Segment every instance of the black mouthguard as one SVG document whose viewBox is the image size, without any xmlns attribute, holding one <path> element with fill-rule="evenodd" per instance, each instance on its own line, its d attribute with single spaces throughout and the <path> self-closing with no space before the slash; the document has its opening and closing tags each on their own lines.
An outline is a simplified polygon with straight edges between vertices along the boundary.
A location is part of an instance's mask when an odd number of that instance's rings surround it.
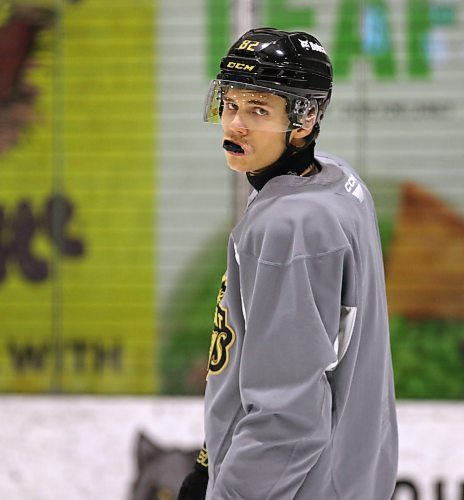
<svg viewBox="0 0 464 500">
<path fill-rule="evenodd" d="M 228 151 L 235 153 L 245 153 L 245 152 L 241 146 L 233 142 L 228 140 L 224 140 L 223 144 L 223 148 Z"/>
</svg>

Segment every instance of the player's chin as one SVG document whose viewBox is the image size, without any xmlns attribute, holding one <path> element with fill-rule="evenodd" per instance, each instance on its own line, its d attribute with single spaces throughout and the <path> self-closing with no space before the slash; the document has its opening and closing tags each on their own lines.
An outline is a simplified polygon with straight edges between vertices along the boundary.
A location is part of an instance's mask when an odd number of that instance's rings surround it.
<svg viewBox="0 0 464 500">
<path fill-rule="evenodd" d="M 251 170 L 251 169 L 248 164 L 244 155 L 238 156 L 231 155 L 226 152 L 225 156 L 226 158 L 227 163 L 230 169 L 235 171 L 238 172 L 247 172 Z"/>
</svg>

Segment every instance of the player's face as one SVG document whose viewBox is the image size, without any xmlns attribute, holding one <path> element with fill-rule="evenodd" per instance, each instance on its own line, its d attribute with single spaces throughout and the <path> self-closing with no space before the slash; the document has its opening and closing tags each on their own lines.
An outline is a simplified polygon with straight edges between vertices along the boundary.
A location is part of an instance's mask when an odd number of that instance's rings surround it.
<svg viewBox="0 0 464 500">
<path fill-rule="evenodd" d="M 235 90 L 226 93 L 223 99 L 224 106 L 222 112 L 221 121 L 224 132 L 224 148 L 226 159 L 230 168 L 239 172 L 256 172 L 274 163 L 282 154 L 286 148 L 284 131 L 288 128 L 289 123 L 286 108 L 286 102 L 284 98 L 270 93 L 258 93 L 246 90 L 239 91 Z"/>
</svg>

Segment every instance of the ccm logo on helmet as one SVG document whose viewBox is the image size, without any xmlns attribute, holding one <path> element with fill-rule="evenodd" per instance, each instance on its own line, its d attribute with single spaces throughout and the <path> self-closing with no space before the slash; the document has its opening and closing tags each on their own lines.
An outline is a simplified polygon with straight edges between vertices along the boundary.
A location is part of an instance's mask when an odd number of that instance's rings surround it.
<svg viewBox="0 0 464 500">
<path fill-rule="evenodd" d="M 234 62 L 230 61 L 232 62 L 228 62 L 227 67 L 227 68 L 231 68 L 241 70 L 246 70 L 252 72 L 255 67 L 255 65 L 249 65 L 244 63 Z"/>
</svg>

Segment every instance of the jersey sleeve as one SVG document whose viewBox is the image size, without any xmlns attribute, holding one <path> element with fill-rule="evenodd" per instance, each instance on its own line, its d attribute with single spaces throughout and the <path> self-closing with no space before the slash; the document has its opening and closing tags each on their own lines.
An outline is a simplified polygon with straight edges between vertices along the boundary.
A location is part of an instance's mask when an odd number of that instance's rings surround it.
<svg viewBox="0 0 464 500">
<path fill-rule="evenodd" d="M 339 331 L 345 249 L 338 250 L 315 256 L 298 256 L 284 265 L 261 261 L 254 256 L 244 254 L 238 255 L 240 267 L 240 282 L 245 320 L 245 336 L 240 357 L 239 386 L 244 415 L 236 426 L 231 443 L 215 481 L 210 498 L 242 498 L 250 500 L 293 498 L 330 439 L 331 430 L 332 392 L 325 372 L 338 361 L 333 344 Z"/>
</svg>

